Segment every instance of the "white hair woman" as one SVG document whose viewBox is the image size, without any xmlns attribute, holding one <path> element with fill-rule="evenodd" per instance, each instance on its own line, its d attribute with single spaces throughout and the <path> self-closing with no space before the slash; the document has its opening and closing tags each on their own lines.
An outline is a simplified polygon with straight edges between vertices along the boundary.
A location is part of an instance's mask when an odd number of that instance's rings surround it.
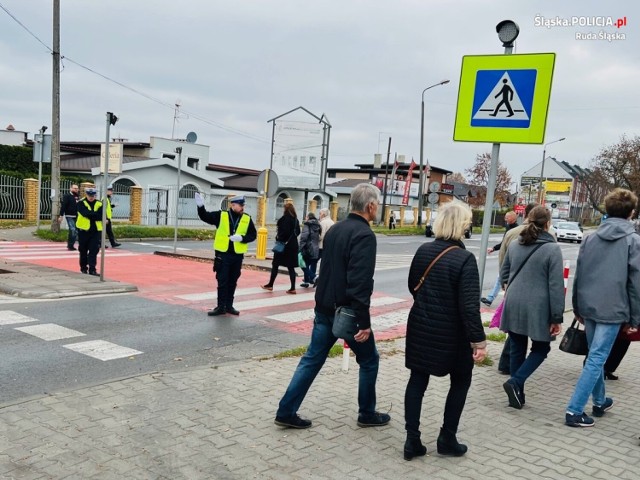
<svg viewBox="0 0 640 480">
<path fill-rule="evenodd" d="M 486 340 L 481 320 L 478 300 L 480 296 L 478 270 L 475 256 L 466 250 L 461 240 L 471 220 L 471 212 L 468 205 L 456 202 L 440 207 L 434 226 L 436 239 L 419 247 L 412 261 L 408 279 L 409 290 L 414 299 L 407 323 L 405 365 L 411 372 L 405 394 L 405 427 L 407 434 L 403 455 L 406 460 L 425 455 L 427 450 L 420 441 L 420 417 L 423 398 L 431 375 L 450 377 L 450 388 L 445 404 L 444 419 L 437 442 L 438 454 L 449 456 L 463 456 L 468 448 L 457 441 L 456 434 L 468 391 L 470 387 L 474 362 L 483 360 L 486 355 Z"/>
</svg>

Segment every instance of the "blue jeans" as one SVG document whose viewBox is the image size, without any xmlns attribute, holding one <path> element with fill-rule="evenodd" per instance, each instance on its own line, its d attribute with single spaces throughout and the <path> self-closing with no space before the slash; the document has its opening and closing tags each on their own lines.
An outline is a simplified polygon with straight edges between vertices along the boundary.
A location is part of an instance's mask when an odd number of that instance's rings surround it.
<svg viewBox="0 0 640 480">
<path fill-rule="evenodd" d="M 76 218 L 74 217 L 65 216 L 68 227 L 68 241 L 67 239 L 68 248 L 73 248 L 77 238 Z"/>
<path fill-rule="evenodd" d="M 501 278 L 499 274 L 492 290 L 489 295 L 486 296 L 487 300 L 491 302 L 497 297 L 501 289 Z"/>
<path fill-rule="evenodd" d="M 604 372 L 603 367 L 608 357 L 620 329 L 620 324 L 613 324 L 597 323 L 591 320 L 585 320 L 585 326 L 589 350 L 585 364 L 567 408 L 567 412 L 573 414 L 582 414 L 590 396 L 592 396 L 593 405 L 602 406 L 606 398 L 605 391 Z"/>
<path fill-rule="evenodd" d="M 295 415 L 313 382 L 326 360 L 328 353 L 338 339 L 331 332 L 333 318 L 316 310 L 310 345 L 301 359 L 286 391 L 280 402 L 276 416 L 281 417 L 291 417 Z M 351 338 L 346 340 L 349 346 L 356 356 L 356 360 L 360 367 L 358 392 L 359 414 L 368 415 L 375 413 L 376 399 L 376 384 L 379 362 L 379 355 L 376 348 L 373 331 L 366 342 L 360 343 Z"/>
<path fill-rule="evenodd" d="M 550 342 L 532 340 L 532 344 L 530 352 L 528 356 L 526 356 L 528 341 L 528 336 L 519 334 L 509 331 L 510 347 L 510 369 L 511 377 L 516 383 L 522 392 L 524 392 L 524 385 L 526 381 L 545 360 L 550 350 Z"/>
<path fill-rule="evenodd" d="M 304 274 L 304 283 L 314 283 L 316 275 L 316 270 L 319 259 L 312 259 L 305 257 L 304 258 L 306 265 L 306 267 L 302 269 Z"/>
</svg>

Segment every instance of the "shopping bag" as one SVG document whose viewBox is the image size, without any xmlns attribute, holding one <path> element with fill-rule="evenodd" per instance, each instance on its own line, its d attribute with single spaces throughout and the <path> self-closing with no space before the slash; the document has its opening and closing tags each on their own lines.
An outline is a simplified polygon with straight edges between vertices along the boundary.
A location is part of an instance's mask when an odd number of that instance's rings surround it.
<svg viewBox="0 0 640 480">
<path fill-rule="evenodd" d="M 306 262 L 305 262 L 301 251 L 298 254 L 298 264 L 301 269 L 302 269 L 306 268 Z"/>
<path fill-rule="evenodd" d="M 495 328 L 500 327 L 501 319 L 504 306 L 504 300 L 505 302 L 504 298 L 503 300 L 500 304 L 495 311 L 489 326 L 491 327 L 489 328 Z"/>
</svg>

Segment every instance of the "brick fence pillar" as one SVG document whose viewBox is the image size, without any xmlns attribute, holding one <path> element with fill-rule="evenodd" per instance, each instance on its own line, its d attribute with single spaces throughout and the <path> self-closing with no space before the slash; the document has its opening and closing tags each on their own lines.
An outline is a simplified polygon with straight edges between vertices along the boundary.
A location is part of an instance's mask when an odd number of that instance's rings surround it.
<svg viewBox="0 0 640 480">
<path fill-rule="evenodd" d="M 38 180 L 36 179 L 29 178 L 23 180 L 24 188 L 24 219 L 27 221 L 37 221 L 38 186 Z"/>
<path fill-rule="evenodd" d="M 143 191 L 142 187 L 136 186 L 130 186 L 130 216 L 129 220 L 132 225 L 142 225 L 142 195 Z"/>
</svg>

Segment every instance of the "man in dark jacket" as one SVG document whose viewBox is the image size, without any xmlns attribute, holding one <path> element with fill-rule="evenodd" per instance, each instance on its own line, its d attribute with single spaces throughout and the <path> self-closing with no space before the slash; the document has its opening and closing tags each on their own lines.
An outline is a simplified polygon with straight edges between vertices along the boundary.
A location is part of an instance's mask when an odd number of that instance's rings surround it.
<svg viewBox="0 0 640 480">
<path fill-rule="evenodd" d="M 245 196 L 234 196 L 229 201 L 229 210 L 208 212 L 204 206 L 204 198 L 196 191 L 195 197 L 199 218 L 206 223 L 216 226 L 216 234 L 214 242 L 214 249 L 215 253 L 213 270 L 216 274 L 216 279 L 218 284 L 217 301 L 217 307 L 208 312 L 208 316 L 216 316 L 226 314 L 239 315 L 239 311 L 233 307 L 234 296 L 238 280 L 241 274 L 241 269 L 244 256 L 248 249 L 248 243 L 253 242 L 257 236 L 255 226 L 250 216 L 244 212 Z"/>
<path fill-rule="evenodd" d="M 64 195 L 62 199 L 60 213 L 57 221 L 61 224 L 63 217 L 67 219 L 68 231 L 67 247 L 69 251 L 77 250 L 74 246 L 77 238 L 76 218 L 77 216 L 77 204 L 79 196 L 79 188 L 77 184 L 72 184 L 69 192 Z"/>
<path fill-rule="evenodd" d="M 379 358 L 370 322 L 370 299 L 372 295 L 376 253 L 376 238 L 368 223 L 376 219 L 380 191 L 371 184 L 359 184 L 352 190 L 350 203 L 352 210 L 347 219 L 334 225 L 324 238 L 323 249 L 323 267 L 317 282 L 315 318 L 310 345 L 300 361 L 286 392 L 279 404 L 275 420 L 276 425 L 292 428 L 309 428 L 313 422 L 303 419 L 296 413 L 337 339 L 332 332 L 334 314 L 337 306 L 346 306 L 354 310 L 358 330 L 356 334 L 346 340 L 355 354 L 360 368 L 358 401 L 359 407 L 358 426 L 371 427 L 386 425 L 390 420 L 390 415 L 375 411 L 376 401 L 375 387 L 379 362 Z"/>
</svg>

